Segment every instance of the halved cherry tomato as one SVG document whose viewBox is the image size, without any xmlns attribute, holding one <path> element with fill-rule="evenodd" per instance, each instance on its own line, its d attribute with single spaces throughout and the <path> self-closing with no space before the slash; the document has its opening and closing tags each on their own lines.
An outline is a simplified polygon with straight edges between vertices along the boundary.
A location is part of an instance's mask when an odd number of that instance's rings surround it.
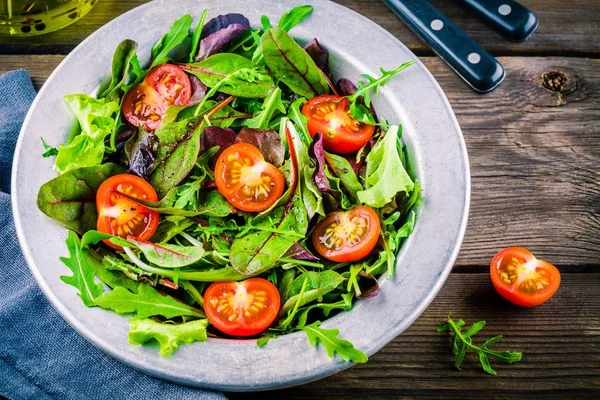
<svg viewBox="0 0 600 400">
<path fill-rule="evenodd" d="M 227 148 L 218 158 L 215 167 L 215 179 L 218 190 L 231 204 L 240 210 L 252 212 L 263 211 L 275 203 L 282 196 L 284 189 L 284 177 L 281 171 L 271 164 L 266 162 L 263 156 L 258 148 L 248 143 L 237 143 Z"/>
<path fill-rule="evenodd" d="M 128 174 L 121 174 L 110 177 L 101 184 L 96 195 L 96 204 L 98 213 L 97 230 L 102 232 L 125 238 L 132 236 L 137 239 L 146 240 L 150 238 L 158 228 L 159 213 L 148 209 L 120 194 L 122 193 L 133 198 L 142 199 L 148 201 L 158 201 L 158 197 L 152 186 L 140 177 Z M 119 250 L 122 248 L 105 240 L 106 245 Z"/>
<path fill-rule="evenodd" d="M 526 248 L 512 247 L 500 251 L 493 259 L 490 266 L 490 272 L 492 283 L 499 294 L 509 301 L 520 306 L 529 307 L 540 305 L 552 297 L 560 285 L 561 277 L 557 267 L 545 261 L 537 260 Z"/>
<path fill-rule="evenodd" d="M 324 219 L 317 224 L 312 235 L 312 241 L 315 248 L 323 257 L 336 262 L 347 262 L 356 261 L 366 256 L 373 250 L 377 243 L 380 232 L 380 221 L 377 215 L 373 209 L 367 206 L 358 206 L 350 210 L 331 212 L 326 215 Z"/>
<path fill-rule="evenodd" d="M 302 114 L 308 117 L 307 126 L 311 137 L 320 131 L 323 135 L 323 144 L 325 149 L 331 152 L 342 154 L 352 153 L 358 150 L 367 143 L 374 133 L 374 126 L 365 124 L 354 119 L 349 112 L 349 102 L 347 98 L 335 95 L 322 95 L 311 99 L 303 106 Z"/>
<path fill-rule="evenodd" d="M 163 64 L 152 69 L 146 76 L 143 81 L 130 89 L 123 98 L 122 106 L 122 110 L 125 117 L 130 123 L 136 126 L 145 126 L 148 130 L 152 131 L 157 128 L 168 107 L 172 105 L 183 105 L 187 104 L 191 96 L 191 83 L 185 72 L 175 65 L 167 64 Z"/>
<path fill-rule="evenodd" d="M 261 332 L 268 328 L 275 319 L 278 313 L 280 305 L 280 296 L 276 287 L 266 279 L 260 278 L 251 278 L 241 282 L 215 282 L 207 289 L 204 295 L 204 310 L 211 324 L 224 333 L 235 336 L 250 336 Z"/>
</svg>

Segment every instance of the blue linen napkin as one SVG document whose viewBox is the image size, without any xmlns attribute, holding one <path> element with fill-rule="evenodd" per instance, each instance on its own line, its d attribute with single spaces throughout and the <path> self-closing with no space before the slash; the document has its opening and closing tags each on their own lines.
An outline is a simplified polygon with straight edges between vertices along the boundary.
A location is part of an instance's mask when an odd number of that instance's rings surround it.
<svg viewBox="0 0 600 400">
<path fill-rule="evenodd" d="M 26 71 L 20 70 L 0 75 L 0 395 L 12 400 L 31 399 L 152 399 L 156 398 L 173 399 L 200 399 L 209 400 L 226 399 L 221 393 L 198 390 L 166 382 L 135 371 L 104 354 L 79 335 L 56 313 L 37 286 L 27 267 L 17 241 L 10 205 L 10 173 L 15 143 L 25 115 L 36 93 Z"/>
</svg>

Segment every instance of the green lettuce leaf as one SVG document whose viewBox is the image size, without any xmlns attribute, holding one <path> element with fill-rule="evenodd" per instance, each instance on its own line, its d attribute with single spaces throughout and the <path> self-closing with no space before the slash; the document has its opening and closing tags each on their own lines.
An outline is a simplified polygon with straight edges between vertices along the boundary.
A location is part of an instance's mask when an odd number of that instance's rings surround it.
<svg viewBox="0 0 600 400">
<path fill-rule="evenodd" d="M 149 319 L 130 318 L 129 343 L 137 345 L 142 345 L 152 340 L 156 340 L 160 346 L 160 354 L 164 356 L 172 353 L 182 344 L 191 343 L 197 341 L 207 341 L 207 336 L 206 329 L 208 325 L 208 320 L 204 319 L 196 320 L 180 324 L 173 324 L 159 323 Z"/>
<path fill-rule="evenodd" d="M 167 318 L 171 318 L 179 316 L 193 316 L 202 318 L 206 317 L 201 310 L 179 301 L 170 296 L 161 294 L 149 285 L 140 283 L 137 293 L 133 293 L 122 287 L 117 287 L 111 291 L 103 294 L 95 299 L 95 305 L 105 309 L 112 310 L 120 314 L 134 313 L 138 318 L 146 318 L 159 315 Z"/>
<path fill-rule="evenodd" d="M 366 176 L 365 183 L 366 189 L 361 191 L 357 192 L 358 199 L 363 203 L 375 208 L 379 208 L 389 203 L 396 194 L 400 192 L 406 192 L 407 194 L 413 190 L 415 185 L 403 166 L 401 160 L 400 149 L 397 145 L 398 140 L 399 126 L 393 125 L 388 131 L 376 144 L 366 158 Z"/>
<path fill-rule="evenodd" d="M 77 168 L 95 166 L 101 164 L 104 156 L 105 148 L 104 139 L 115 130 L 120 108 L 118 103 L 102 99 L 98 100 L 88 95 L 80 94 L 66 95 L 65 100 L 76 117 L 82 132 L 74 138 L 72 142 L 66 145 L 60 145 L 58 151 L 55 162 L 55 169 L 61 174 Z"/>
</svg>

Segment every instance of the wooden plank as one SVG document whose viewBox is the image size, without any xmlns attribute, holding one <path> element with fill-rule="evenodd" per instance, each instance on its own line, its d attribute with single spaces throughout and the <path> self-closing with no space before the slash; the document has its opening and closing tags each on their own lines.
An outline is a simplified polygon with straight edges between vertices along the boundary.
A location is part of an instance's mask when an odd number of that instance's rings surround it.
<svg viewBox="0 0 600 400">
<path fill-rule="evenodd" d="M 596 0 L 524 0 L 520 1 L 539 15 L 540 24 L 538 29 L 531 39 L 524 43 L 518 44 L 507 41 L 486 26 L 469 10 L 453 1 L 443 0 L 432 0 L 431 2 L 476 40 L 496 55 L 543 55 L 571 55 L 600 56 L 600 3 Z M 62 30 L 45 35 L 22 38 L 8 37 L 0 37 L 0 52 L 5 54 L 34 53 L 55 53 L 66 54 L 86 37 L 110 20 L 135 7 L 146 2 L 146 0 L 101 0 L 85 18 Z M 421 55 L 432 55 L 431 50 L 418 39 L 380 0 L 337 0 L 337 2 L 362 14 L 380 25 L 401 40 L 411 49 Z"/>
<path fill-rule="evenodd" d="M 261 394 L 261 398 L 286 399 L 344 399 L 416 397 L 461 399 L 485 396 L 487 398 L 522 398 L 527 394 L 539 397 L 590 398 L 600 395 L 600 290 L 600 274 L 563 274 L 562 286 L 554 297 L 542 306 L 530 309 L 520 308 L 504 301 L 494 291 L 487 275 L 453 273 L 436 298 L 425 312 L 409 329 L 386 346 L 365 364 L 356 366 L 320 381 L 293 388 Z M 492 336 L 503 334 L 504 338 L 495 349 L 524 352 L 521 363 L 507 365 L 492 361 L 492 366 L 499 374 L 494 377 L 484 373 L 475 354 L 467 353 L 461 371 L 454 369 L 448 334 L 436 333 L 435 328 L 442 323 L 450 310 L 456 319 L 461 318 L 469 324 L 481 320 L 488 321 L 484 330 L 474 337 L 474 343 L 481 343 Z M 231 400 L 252 398 L 250 394 L 227 394 Z"/>
<path fill-rule="evenodd" d="M 472 199 L 470 221 L 456 268 L 463 271 L 488 264 L 495 252 L 504 247 L 517 245 L 528 247 L 539 256 L 560 266 L 579 271 L 597 271 L 600 263 L 600 182 L 598 178 L 600 159 L 600 64 L 598 60 L 566 58 L 501 58 L 507 69 L 507 78 L 494 92 L 484 95 L 472 92 L 438 58 L 424 57 L 424 61 L 445 91 L 462 127 L 469 152 L 472 176 Z M 0 56 L 0 72 L 21 67 L 29 70 L 38 88 L 64 56 L 31 56 Z M 543 87 L 542 74 L 561 70 L 569 80 L 561 92 L 553 92 Z"/>
</svg>

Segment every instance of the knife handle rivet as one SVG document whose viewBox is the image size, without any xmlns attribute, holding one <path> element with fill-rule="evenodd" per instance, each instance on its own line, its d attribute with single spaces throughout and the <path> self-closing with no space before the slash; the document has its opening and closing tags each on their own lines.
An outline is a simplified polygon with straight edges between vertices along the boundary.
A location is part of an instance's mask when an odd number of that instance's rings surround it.
<svg viewBox="0 0 600 400">
<path fill-rule="evenodd" d="M 444 22 L 439 19 L 435 19 L 431 22 L 430 27 L 435 31 L 440 31 L 444 26 Z"/>
<path fill-rule="evenodd" d="M 468 54 L 468 61 L 472 64 L 476 64 L 480 62 L 481 60 L 481 56 L 477 53 L 473 53 L 475 52 Z"/>
<path fill-rule="evenodd" d="M 511 6 L 506 4 L 503 4 L 499 6 L 498 11 L 500 15 L 506 16 L 510 14 L 512 10 Z"/>
</svg>

